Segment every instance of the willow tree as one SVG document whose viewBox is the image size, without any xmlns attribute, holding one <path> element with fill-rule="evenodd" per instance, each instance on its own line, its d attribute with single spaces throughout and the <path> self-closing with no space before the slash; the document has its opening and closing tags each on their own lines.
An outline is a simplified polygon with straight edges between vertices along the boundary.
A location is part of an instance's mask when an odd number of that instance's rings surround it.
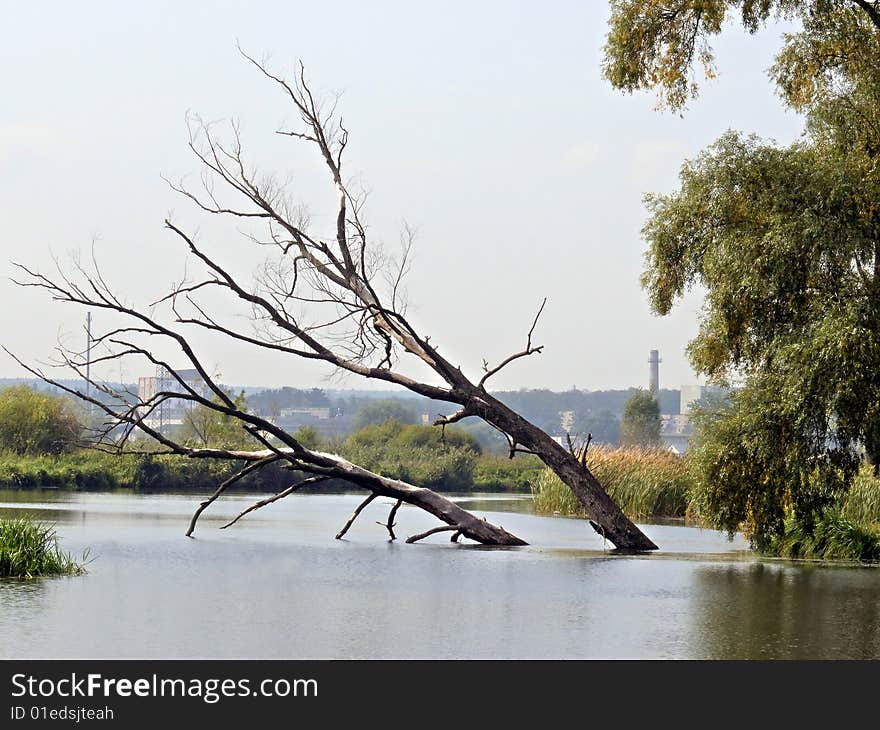
<svg viewBox="0 0 880 730">
<path fill-rule="evenodd" d="M 679 109 L 695 91 L 695 66 L 702 62 L 711 72 L 712 54 L 708 42 L 728 13 L 739 12 L 746 27 L 753 31 L 776 11 L 798 19 L 801 30 L 787 35 L 771 72 L 783 102 L 807 117 L 804 139 L 785 148 L 731 131 L 681 169 L 679 190 L 668 196 L 647 196 L 650 217 L 643 232 L 649 246 L 643 280 L 655 312 L 666 315 L 683 294 L 699 284 L 707 293 L 698 332 L 688 348 L 694 368 L 715 380 L 735 380 L 744 386 L 720 411 L 704 415 L 695 455 L 704 475 L 699 507 L 717 526 L 733 530 L 744 524 L 757 547 L 767 547 L 790 515 L 809 528 L 847 490 L 865 452 L 876 464 L 880 451 L 880 142 L 880 15 L 875 1 L 767 2 L 616 2 L 606 52 L 606 75 L 620 89 L 656 88 L 667 105 Z"/>
<path fill-rule="evenodd" d="M 544 349 L 532 340 L 543 305 L 525 334 L 525 347 L 472 377 L 451 361 L 408 317 L 400 283 L 408 267 L 406 252 L 393 263 L 370 238 L 363 218 L 364 198 L 347 181 L 342 167 L 350 136 L 332 104 L 321 104 L 307 83 L 302 65 L 292 81 L 272 73 L 264 64 L 242 55 L 286 96 L 300 125 L 277 133 L 311 147 L 322 161 L 335 201 L 333 237 L 320 236 L 279 179 L 256 173 L 246 160 L 239 131 L 233 124 L 228 141 L 217 138 L 215 128 L 196 119 L 191 123 L 189 146 L 202 169 L 202 187 L 195 190 L 172 182 L 172 187 L 205 214 L 225 219 L 244 229 L 245 244 L 270 254 L 254 287 L 238 278 L 231 267 L 182 226 L 169 219 L 164 224 L 201 267 L 203 273 L 176 286 L 157 302 L 157 309 L 141 310 L 125 305 L 96 270 L 53 279 L 27 269 L 23 283 L 48 290 L 55 299 L 118 315 L 124 321 L 96 339 L 96 346 L 107 350 L 98 363 L 135 357 L 167 370 L 174 387 L 144 398 L 112 391 L 110 400 L 126 407 L 108 406 L 108 398 L 90 398 L 108 417 L 101 441 L 123 451 L 133 428 L 143 430 L 169 451 L 190 456 L 244 460 L 248 464 L 240 474 L 219 487 L 214 499 L 236 479 L 278 460 L 307 475 L 309 483 L 328 478 L 343 479 L 369 491 L 364 504 L 381 495 L 396 499 L 388 523 L 390 533 L 399 503 L 410 503 L 430 512 L 446 523 L 439 528 L 489 544 L 523 544 L 519 538 L 476 518 L 431 490 L 382 477 L 333 455 L 310 450 L 274 423 L 242 410 L 217 383 L 185 334 L 187 328 L 207 331 L 253 348 L 255 358 L 261 352 L 320 362 L 333 369 L 404 388 L 425 397 L 458 405 L 457 411 L 436 421 L 441 428 L 469 417 L 481 417 L 507 437 L 510 458 L 520 453 L 535 453 L 574 491 L 595 528 L 619 549 L 657 549 L 621 511 L 579 457 L 495 398 L 489 390 L 490 380 L 503 369 Z M 237 420 L 264 448 L 253 451 L 188 447 L 149 425 L 148 416 L 169 399 L 183 399 Z M 208 389 L 204 394 L 155 352 L 157 339 L 170 340 Z M 86 378 L 83 357 L 65 349 L 62 364 Z M 242 327 L 241 319 L 230 315 L 236 303 L 249 309 L 254 326 Z M 407 360 L 432 374 L 430 379 L 417 379 L 405 373 Z M 170 323 L 160 319 L 158 305 L 170 308 Z M 300 487 L 296 484 L 275 497 L 280 498 Z M 210 294 L 225 296 L 226 306 Z"/>
</svg>

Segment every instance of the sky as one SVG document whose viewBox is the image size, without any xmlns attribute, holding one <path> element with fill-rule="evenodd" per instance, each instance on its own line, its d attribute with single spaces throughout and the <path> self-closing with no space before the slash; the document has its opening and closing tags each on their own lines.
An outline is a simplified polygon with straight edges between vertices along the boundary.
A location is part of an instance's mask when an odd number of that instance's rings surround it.
<svg viewBox="0 0 880 730">
<path fill-rule="evenodd" d="M 372 236 L 393 250 L 405 221 L 418 232 L 407 285 L 410 319 L 449 359 L 477 377 L 484 358 L 493 363 L 524 347 L 527 330 L 544 296 L 548 301 L 533 338 L 545 351 L 508 367 L 494 379 L 494 388 L 605 389 L 647 385 L 649 349 L 661 351 L 661 387 L 697 383 L 684 349 L 696 332 L 701 296 L 694 292 L 667 317 L 654 317 L 639 283 L 645 246 L 639 232 L 646 218 L 643 194 L 674 191 L 680 165 L 732 128 L 787 144 L 801 135 L 803 119 L 782 108 L 766 75 L 785 28 L 774 25 L 752 36 L 733 26 L 714 44 L 719 73 L 682 116 L 656 110 L 653 95 L 617 93 L 600 75 L 609 8 L 606 2 L 362 2 L 308 3 L 292 1 L 17 3 L 0 0 L 4 21 L 0 115 L 0 270 L 0 343 L 29 363 L 48 359 L 56 343 L 81 340 L 84 311 L 13 284 L 13 260 L 42 271 L 94 252 L 105 276 L 128 302 L 142 306 L 159 298 L 194 265 L 162 222 L 169 215 L 203 236 L 200 241 L 247 280 L 260 267 L 263 252 L 241 240 L 234 226 L 201 219 L 162 179 L 198 178 L 198 166 L 187 149 L 186 114 L 240 122 L 245 151 L 261 171 L 292 177 L 294 194 L 308 204 L 316 228 L 331 222 L 336 198 L 319 160 L 273 132 L 294 117 L 284 97 L 238 55 L 236 44 L 284 74 L 302 59 L 313 87 L 325 95 L 340 94 L 339 108 L 351 133 L 346 170 L 370 192 L 366 214 Z M 369 388 L 356 377 L 326 379 L 330 372 L 308 362 L 255 354 L 217 339 L 194 337 L 201 355 L 230 385 Z M 0 378 L 26 374 L 0 352 Z M 128 382 L 144 373 L 135 368 L 117 374 Z M 94 313 L 96 331 L 109 324 Z"/>
</svg>

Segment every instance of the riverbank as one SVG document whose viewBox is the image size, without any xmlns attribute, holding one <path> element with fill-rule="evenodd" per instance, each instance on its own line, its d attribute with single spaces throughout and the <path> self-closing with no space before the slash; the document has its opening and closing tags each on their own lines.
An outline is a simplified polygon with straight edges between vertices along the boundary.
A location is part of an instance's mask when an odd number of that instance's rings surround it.
<svg viewBox="0 0 880 730">
<path fill-rule="evenodd" d="M 550 515 L 583 516 L 583 510 L 572 492 L 536 458 L 528 456 L 512 459 L 477 452 L 465 444 L 410 444 L 391 449 L 377 438 L 353 444 L 360 452 L 343 454 L 357 458 L 378 472 L 447 492 L 532 493 L 537 512 Z M 0 489 L 55 489 L 67 491 L 99 492 L 125 489 L 143 493 L 200 493 L 211 490 L 241 467 L 236 463 L 206 459 L 191 459 L 174 455 L 151 456 L 134 454 L 116 455 L 83 449 L 54 456 L 22 456 L 7 454 L 0 456 Z M 590 450 L 587 460 L 592 472 L 631 519 L 678 517 L 695 524 L 712 525 L 700 512 L 701 497 L 699 480 L 687 458 L 659 449 L 613 449 L 598 447 Z M 773 543 L 768 553 L 785 557 L 880 561 L 880 481 L 869 467 L 862 469 L 842 503 L 829 510 L 824 518 L 809 530 L 789 517 L 784 534 Z M 281 466 L 268 467 L 242 480 L 237 491 L 275 493 L 289 485 L 292 474 Z M 341 492 L 351 487 L 343 482 L 323 484 L 321 491 Z"/>
<path fill-rule="evenodd" d="M 61 454 L 33 456 L 10 454 L 0 454 L 0 489 L 54 489 L 89 492 L 128 489 L 138 492 L 202 492 L 213 489 L 241 467 L 238 463 L 211 459 L 192 459 L 175 455 L 152 456 L 133 454 L 116 455 L 92 450 L 80 450 Z M 534 457 L 511 460 L 490 454 L 470 454 L 462 466 L 462 458 L 440 460 L 428 474 L 426 458 L 414 468 L 406 453 L 378 464 L 380 473 L 399 478 L 408 478 L 438 491 L 520 493 L 529 494 L 544 466 Z M 282 466 L 270 466 L 241 481 L 237 491 L 276 492 L 290 484 L 292 474 Z M 322 491 L 338 491 L 348 486 L 340 482 L 322 485 Z"/>
</svg>

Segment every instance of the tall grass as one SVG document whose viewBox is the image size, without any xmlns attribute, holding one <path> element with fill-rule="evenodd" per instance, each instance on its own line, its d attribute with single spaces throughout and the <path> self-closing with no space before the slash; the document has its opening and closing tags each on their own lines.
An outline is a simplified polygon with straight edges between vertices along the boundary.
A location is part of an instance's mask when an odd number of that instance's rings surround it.
<svg viewBox="0 0 880 730">
<path fill-rule="evenodd" d="M 880 560 L 880 531 L 856 523 L 838 513 L 829 513 L 814 524 L 811 530 L 805 529 L 803 525 L 793 518 L 786 520 L 784 536 L 774 540 L 769 551 L 773 554 L 793 558 L 874 561 Z"/>
<path fill-rule="evenodd" d="M 654 516 L 680 517 L 685 515 L 687 510 L 687 494 L 692 482 L 686 462 L 683 458 L 665 450 L 632 448 L 616 449 L 597 447 L 588 452 L 587 465 L 609 494 L 630 518 Z M 550 469 L 544 469 L 533 488 L 535 506 L 539 512 L 578 515 L 583 514 L 581 506 L 572 492 Z"/>
<path fill-rule="evenodd" d="M 56 532 L 53 526 L 27 516 L 20 518 L 0 520 L 0 577 L 10 577 L 27 578 L 53 574 L 80 575 L 85 572 L 86 554 L 80 562 L 61 550 Z"/>
<path fill-rule="evenodd" d="M 842 503 L 841 516 L 855 523 L 865 526 L 876 525 L 880 526 L 880 479 L 874 475 L 872 466 L 865 465 L 860 470 L 846 494 Z"/>
</svg>

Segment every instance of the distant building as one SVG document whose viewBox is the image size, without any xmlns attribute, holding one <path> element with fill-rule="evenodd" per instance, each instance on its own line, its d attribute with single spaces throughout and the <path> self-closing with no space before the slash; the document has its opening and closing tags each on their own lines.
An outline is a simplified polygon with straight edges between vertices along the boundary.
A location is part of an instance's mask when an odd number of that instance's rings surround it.
<svg viewBox="0 0 880 730">
<path fill-rule="evenodd" d="M 682 414 L 689 415 L 693 412 L 695 405 L 706 404 L 713 401 L 722 399 L 728 395 L 730 391 L 728 388 L 715 385 L 682 385 L 680 390 L 681 394 L 681 402 L 680 411 Z"/>
<path fill-rule="evenodd" d="M 694 432 L 694 427 L 692 417 L 695 407 L 701 404 L 708 404 L 722 399 L 730 393 L 729 389 L 714 385 L 681 385 L 680 414 L 661 415 L 661 440 L 664 446 L 677 453 L 682 453 L 687 450 L 691 438 Z"/>
<path fill-rule="evenodd" d="M 279 411 L 279 420 L 281 421 L 293 419 L 297 417 L 304 417 L 308 419 L 323 420 L 329 419 L 331 415 L 329 407 L 296 407 L 294 408 L 284 408 Z"/>
<path fill-rule="evenodd" d="M 661 444 L 675 453 L 680 454 L 687 450 L 690 439 L 693 433 L 693 425 L 688 415 L 676 414 L 669 414 L 665 415 L 661 415 Z"/>
<path fill-rule="evenodd" d="M 650 393 L 656 396 L 659 392 L 659 364 L 662 362 L 659 356 L 659 351 L 655 349 L 656 350 L 650 350 L 649 357 L 649 380 L 648 389 Z"/>
<path fill-rule="evenodd" d="M 196 369 L 177 370 L 174 374 L 160 365 L 152 376 L 138 377 L 138 397 L 141 403 L 149 403 L 160 393 L 174 393 L 187 394 L 188 387 L 200 396 L 210 398 L 210 389 Z M 192 411 L 195 406 L 194 402 L 188 399 L 171 397 L 164 399 L 154 408 L 145 405 L 140 409 L 145 416 L 143 422 L 146 426 L 162 432 L 168 427 L 181 425 L 186 414 Z"/>
<path fill-rule="evenodd" d="M 293 407 L 280 409 L 276 414 L 266 416 L 277 425 L 291 432 L 303 427 L 313 428 L 320 434 L 325 437 L 337 436 L 350 432 L 353 426 L 354 416 L 343 414 L 340 409 L 327 407 Z"/>
</svg>

